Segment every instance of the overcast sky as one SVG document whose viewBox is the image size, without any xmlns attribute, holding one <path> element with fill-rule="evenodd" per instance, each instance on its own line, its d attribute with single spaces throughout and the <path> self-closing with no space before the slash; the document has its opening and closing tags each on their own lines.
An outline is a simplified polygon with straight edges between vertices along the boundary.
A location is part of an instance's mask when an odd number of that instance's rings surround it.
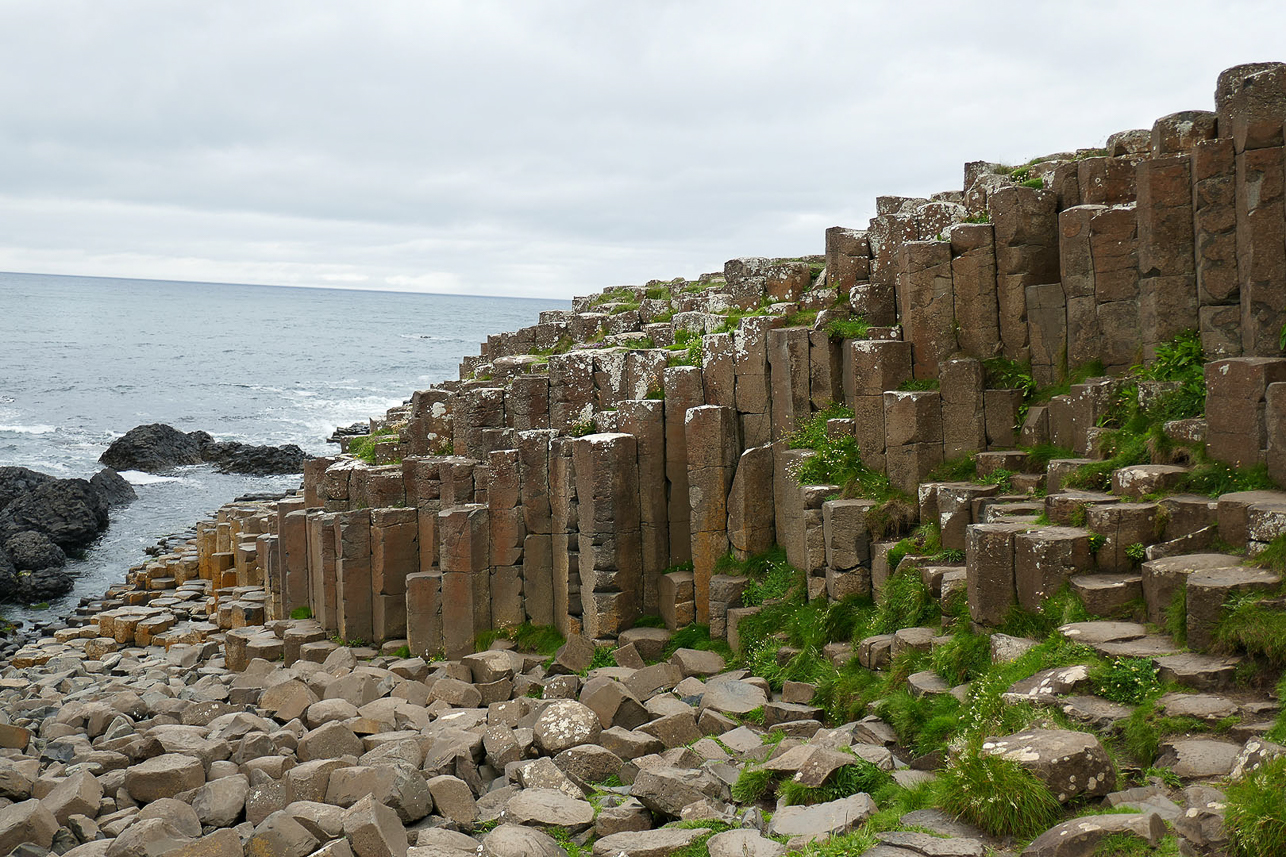
<svg viewBox="0 0 1286 857">
<path fill-rule="evenodd" d="M 960 187 L 965 160 L 1024 161 L 1038 155 L 1102 144 L 1108 135 L 1183 109 L 1211 109 L 1216 74 L 1240 62 L 1286 59 L 1286 4 L 1279 2 L 1038 3 L 589 0 L 282 1 L 0 0 L 0 271 L 562 297 L 606 287 L 717 270 L 732 256 L 820 254 L 827 225 L 865 226 L 878 194 L 919 195 Z"/>
</svg>

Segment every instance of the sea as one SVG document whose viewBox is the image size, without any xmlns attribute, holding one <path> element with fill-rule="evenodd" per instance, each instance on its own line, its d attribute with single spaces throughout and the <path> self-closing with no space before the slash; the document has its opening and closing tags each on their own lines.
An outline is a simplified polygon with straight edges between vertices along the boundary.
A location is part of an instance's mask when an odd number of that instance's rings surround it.
<svg viewBox="0 0 1286 857">
<path fill-rule="evenodd" d="M 218 439 L 255 444 L 297 444 L 312 456 L 338 450 L 326 441 L 336 428 L 377 416 L 435 382 L 456 378 L 461 356 L 476 355 L 488 335 L 537 323 L 541 310 L 569 308 L 569 302 L 532 299 L 0 273 L 0 466 L 19 465 L 62 478 L 91 476 L 101 468 L 97 459 L 113 440 L 137 425 L 163 422 L 185 431 L 204 430 Z M 203 464 L 160 475 L 126 472 L 139 500 L 112 511 L 109 528 L 81 559 L 68 563 L 77 583 L 71 594 L 48 606 L 0 605 L 0 616 L 29 623 L 48 622 L 74 608 L 82 597 L 96 597 L 146 558 L 144 550 L 164 537 L 178 534 L 240 495 L 289 491 L 301 484 L 298 476 L 256 477 L 222 474 Z"/>
</svg>

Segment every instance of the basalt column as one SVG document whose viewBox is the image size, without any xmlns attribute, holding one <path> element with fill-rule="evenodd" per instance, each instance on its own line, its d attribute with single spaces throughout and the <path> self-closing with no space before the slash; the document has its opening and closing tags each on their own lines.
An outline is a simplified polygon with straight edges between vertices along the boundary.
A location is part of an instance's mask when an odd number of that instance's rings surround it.
<svg viewBox="0 0 1286 857">
<path fill-rule="evenodd" d="M 344 640 L 370 642 L 374 639 L 372 616 L 371 540 L 371 511 L 364 509 L 340 513 L 335 516 L 334 523 L 336 554 L 335 564 L 337 625 L 339 634 Z"/>
<path fill-rule="evenodd" d="M 1140 161 L 1136 171 L 1140 313 L 1144 359 L 1154 359 L 1157 345 L 1169 341 L 1185 330 L 1197 329 L 1199 325 L 1193 223 L 1191 158 L 1184 153 Z"/>
<path fill-rule="evenodd" d="M 522 565 L 522 584 L 525 612 L 532 623 L 538 625 L 554 625 L 554 587 L 552 543 L 553 524 L 550 497 L 550 442 L 555 433 L 545 430 L 520 431 L 517 436 L 521 493 L 521 506 L 526 534 L 524 541 Z"/>
<path fill-rule="evenodd" d="M 703 406 L 687 411 L 685 428 L 691 520 L 692 554 L 697 622 L 708 625 L 710 616 L 710 579 L 718 559 L 728 552 L 728 515 L 727 502 L 740 452 L 735 410 L 718 406 Z"/>
<path fill-rule="evenodd" d="M 522 568 L 526 535 L 525 517 L 520 502 L 521 498 L 520 455 L 516 449 L 492 451 L 489 458 L 490 472 L 487 496 L 489 509 L 492 621 L 493 627 L 514 627 L 526 621 L 523 599 Z"/>
<path fill-rule="evenodd" d="M 1029 357 L 1026 293 L 1027 287 L 1058 282 L 1058 260 L 1057 195 L 1052 192 L 1020 186 L 1001 188 L 988 196 L 988 210 L 994 229 L 997 272 L 997 290 L 1000 338 L 1004 355 L 1010 359 L 1025 360 Z"/>
<path fill-rule="evenodd" d="M 658 584 L 661 573 L 670 565 L 669 506 L 666 473 L 664 402 L 656 400 L 625 400 L 619 407 L 620 429 L 636 437 L 641 545 L 641 612 L 648 615 L 656 615 L 658 611 Z"/>
<path fill-rule="evenodd" d="M 551 440 L 549 452 L 549 489 L 552 529 L 552 603 L 554 624 L 565 636 L 581 632 L 581 586 L 579 544 L 579 513 L 574 459 L 572 453 L 573 437 L 555 437 Z"/>
<path fill-rule="evenodd" d="M 442 585 L 442 620 L 444 652 L 448 658 L 458 658 L 473 651 L 477 634 L 492 627 L 489 579 L 490 564 L 488 510 L 484 504 L 469 504 L 445 509 L 440 514 Z"/>
<path fill-rule="evenodd" d="M 578 535 L 583 634 L 591 639 L 613 636 L 629 627 L 639 615 L 642 589 L 637 441 L 633 435 L 624 433 L 600 433 L 576 439 L 572 446 L 580 527 Z"/>
<path fill-rule="evenodd" d="M 671 564 L 683 564 L 692 558 L 686 429 L 686 415 L 689 409 L 703 405 L 704 395 L 701 371 L 695 367 L 671 367 L 664 372 L 665 397 L 664 401 L 666 474 L 669 485 L 669 535 Z"/>
<path fill-rule="evenodd" d="M 417 510 L 412 508 L 382 508 L 371 512 L 371 550 L 372 624 L 375 641 L 404 638 L 407 632 L 406 578 L 410 574 L 417 573 L 419 565 Z"/>
</svg>

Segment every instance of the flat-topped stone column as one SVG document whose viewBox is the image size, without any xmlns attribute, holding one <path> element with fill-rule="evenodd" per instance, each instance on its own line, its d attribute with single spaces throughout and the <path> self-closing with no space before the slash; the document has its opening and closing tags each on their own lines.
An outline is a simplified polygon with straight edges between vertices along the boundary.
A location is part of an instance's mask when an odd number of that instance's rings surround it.
<svg viewBox="0 0 1286 857">
<path fill-rule="evenodd" d="M 580 526 L 578 533 L 583 635 L 593 638 L 614 636 L 629 626 L 639 615 L 642 588 L 637 441 L 633 435 L 625 433 L 599 433 L 577 438 L 573 447 Z"/>
<path fill-rule="evenodd" d="M 338 513 L 334 519 L 335 547 L 336 611 L 337 629 L 340 636 L 346 641 L 372 642 L 374 638 L 372 619 L 371 536 L 371 512 L 367 509 Z"/>
<path fill-rule="evenodd" d="M 685 422 L 688 468 L 689 499 L 691 511 L 692 553 L 697 621 L 706 625 L 709 621 L 709 584 L 716 562 L 729 550 L 727 501 L 740 453 L 735 410 L 715 406 L 704 406 L 688 410 Z"/>
</svg>

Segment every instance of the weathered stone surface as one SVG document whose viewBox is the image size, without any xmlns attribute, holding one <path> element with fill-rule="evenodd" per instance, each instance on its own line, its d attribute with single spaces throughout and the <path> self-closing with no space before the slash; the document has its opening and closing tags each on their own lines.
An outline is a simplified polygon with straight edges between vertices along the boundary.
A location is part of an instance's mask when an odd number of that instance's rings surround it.
<svg viewBox="0 0 1286 857">
<path fill-rule="evenodd" d="M 768 829 L 769 835 L 790 837 L 792 841 L 797 838 L 804 842 L 813 841 L 850 832 L 865 821 L 878 810 L 868 794 L 858 794 L 839 800 L 806 807 L 798 806 L 786 807 L 775 813 Z"/>
<path fill-rule="evenodd" d="M 575 831 L 583 830 L 594 823 L 594 806 L 583 800 L 575 799 L 559 791 L 546 789 L 524 789 L 512 798 L 506 806 L 506 818 L 516 824 L 537 827 L 563 827 Z"/>
<path fill-rule="evenodd" d="M 50 848 L 59 825 L 53 814 L 38 800 L 31 799 L 8 805 L 0 810 L 0 851 L 7 853 L 23 843 L 33 843 L 43 848 Z"/>
<path fill-rule="evenodd" d="M 1212 779 L 1227 776 L 1236 762 L 1242 748 L 1240 744 L 1215 739 L 1199 738 L 1171 738 L 1161 743 L 1156 764 L 1170 768 L 1180 777 L 1186 779 Z"/>
<path fill-rule="evenodd" d="M 123 785 L 131 796 L 141 802 L 148 802 L 162 798 L 172 797 L 182 792 L 202 786 L 205 781 L 205 770 L 200 760 L 191 756 L 169 753 L 154 757 L 127 769 Z"/>
<path fill-rule="evenodd" d="M 482 840 L 482 854 L 486 857 L 566 857 L 566 853 L 551 836 L 539 830 L 514 824 L 502 824 L 485 835 Z M 408 857 L 431 857 L 431 855 L 417 853 L 414 847 Z"/>
<path fill-rule="evenodd" d="M 544 709 L 533 727 L 536 742 L 543 752 L 552 755 L 577 745 L 593 742 L 601 732 L 602 727 L 598 713 L 584 704 L 571 700 L 558 700 Z"/>
<path fill-rule="evenodd" d="M 684 848 L 711 831 L 707 828 L 690 828 L 686 829 L 665 829 L 616 833 L 598 840 L 594 843 L 593 854 L 598 857 L 662 857 L 678 849 Z"/>
<path fill-rule="evenodd" d="M 999 738 L 988 738 L 983 745 L 983 752 L 1015 761 L 1041 779 L 1062 804 L 1080 795 L 1102 796 L 1115 788 L 1115 772 L 1111 759 L 1097 738 L 1087 733 L 1059 730 L 1030 730 Z"/>
<path fill-rule="evenodd" d="M 663 766 L 641 770 L 632 787 L 632 794 L 652 811 L 677 818 L 685 806 L 707 798 L 719 798 L 726 792 L 726 786 L 704 771 Z"/>
<path fill-rule="evenodd" d="M 344 812 L 343 831 L 354 853 L 359 857 L 406 857 L 408 848 L 405 830 L 394 811 L 367 796 Z"/>
<path fill-rule="evenodd" d="M 783 857 L 787 849 L 780 843 L 762 836 L 756 830 L 729 830 L 711 837 L 706 844 L 711 857 Z"/>
</svg>

